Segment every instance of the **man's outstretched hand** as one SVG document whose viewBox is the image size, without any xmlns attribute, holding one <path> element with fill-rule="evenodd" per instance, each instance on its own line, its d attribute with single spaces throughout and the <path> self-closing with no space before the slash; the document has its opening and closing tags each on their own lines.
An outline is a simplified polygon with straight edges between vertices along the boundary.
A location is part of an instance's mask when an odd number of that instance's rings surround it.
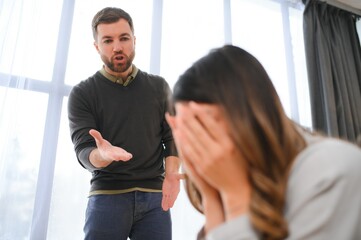
<svg viewBox="0 0 361 240">
<path fill-rule="evenodd" d="M 122 148 L 115 146 L 114 146 L 108 141 L 103 138 L 101 134 L 97 130 L 91 129 L 89 133 L 95 140 L 97 147 L 96 151 L 93 151 L 90 157 L 90 160 L 94 166 L 99 167 L 104 167 L 110 164 L 111 162 L 116 161 L 127 161 L 131 159 L 133 155 Z"/>
</svg>

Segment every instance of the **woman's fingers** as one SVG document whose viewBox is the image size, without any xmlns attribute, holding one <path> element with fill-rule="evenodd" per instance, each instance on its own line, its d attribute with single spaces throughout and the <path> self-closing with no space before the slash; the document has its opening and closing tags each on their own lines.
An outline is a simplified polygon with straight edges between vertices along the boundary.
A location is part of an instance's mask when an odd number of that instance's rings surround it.
<svg viewBox="0 0 361 240">
<path fill-rule="evenodd" d="M 229 138 L 229 131 L 225 119 L 224 114 L 219 107 L 213 105 L 207 104 L 201 104 L 194 102 L 190 102 L 189 107 L 194 114 L 204 127 L 212 139 L 219 142 L 223 142 L 225 138 Z"/>
<path fill-rule="evenodd" d="M 188 154 L 192 154 L 193 156 L 198 158 L 202 158 L 202 150 L 205 148 L 211 147 L 212 141 L 207 131 L 200 121 L 198 120 L 196 116 L 191 110 L 187 104 L 181 104 L 176 106 L 177 113 L 176 120 L 178 136 L 180 144 L 179 145 L 184 148 L 184 152 Z"/>
<path fill-rule="evenodd" d="M 195 180 L 199 176 L 211 186 L 219 190 L 223 187 L 225 182 L 229 183 L 233 180 L 229 177 L 234 174 L 222 175 L 226 172 L 238 173 L 237 161 L 232 161 L 239 157 L 238 152 L 235 146 L 228 129 L 229 129 L 226 118 L 222 114 L 222 109 L 214 105 L 204 104 L 189 103 L 187 104 L 176 105 L 177 114 L 175 118 L 176 126 L 174 135 L 180 156 L 192 169 L 197 175 L 193 174 Z"/>
<path fill-rule="evenodd" d="M 167 114 L 166 112 L 165 117 L 168 124 L 171 128 L 172 130 L 175 129 L 175 117 L 171 116 L 168 112 Z"/>
<path fill-rule="evenodd" d="M 176 121 L 177 127 L 176 131 L 178 148 L 181 148 L 184 155 L 192 161 L 196 163 L 196 168 L 210 164 L 212 164 L 213 159 L 219 159 L 223 154 L 222 144 L 226 141 L 227 134 L 224 127 L 217 118 L 217 114 L 219 115 L 214 108 L 205 108 L 199 107 L 196 110 L 191 108 L 191 104 L 177 104 L 176 107 L 177 112 Z M 218 139 L 222 137 L 222 141 Z M 213 130 L 217 128 L 217 131 Z M 226 136 L 219 136 L 224 135 Z"/>
</svg>

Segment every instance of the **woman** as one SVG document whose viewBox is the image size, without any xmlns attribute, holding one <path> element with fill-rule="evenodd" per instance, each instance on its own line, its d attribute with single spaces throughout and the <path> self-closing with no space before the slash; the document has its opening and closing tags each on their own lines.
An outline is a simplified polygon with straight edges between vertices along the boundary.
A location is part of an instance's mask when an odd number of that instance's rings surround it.
<svg viewBox="0 0 361 240">
<path fill-rule="evenodd" d="M 313 135 L 300 127 L 287 117 L 272 82 L 261 64 L 252 55 L 237 47 L 228 45 L 213 51 L 193 64 L 179 79 L 174 88 L 173 97 L 176 116 L 167 115 L 167 120 L 172 129 L 176 144 L 187 175 L 187 193 L 194 207 L 205 215 L 206 222 L 198 238 L 215 240 L 254 239 L 361 239 L 361 193 L 358 189 L 361 182 L 361 150 L 356 145 L 340 140 Z"/>
</svg>

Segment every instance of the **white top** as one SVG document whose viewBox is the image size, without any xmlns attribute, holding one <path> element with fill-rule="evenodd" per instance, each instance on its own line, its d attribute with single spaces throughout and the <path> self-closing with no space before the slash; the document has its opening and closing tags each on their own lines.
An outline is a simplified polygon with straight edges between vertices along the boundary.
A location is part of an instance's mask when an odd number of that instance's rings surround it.
<svg viewBox="0 0 361 240">
<path fill-rule="evenodd" d="M 314 240 L 319 239 L 337 239 L 348 240 L 361 239 L 361 149 L 354 145 L 345 141 L 328 138 L 323 138 L 309 135 L 305 137 L 308 145 L 296 158 L 290 176 L 287 188 L 286 197 L 285 216 L 289 226 L 289 235 L 288 239 L 310 239 Z M 247 215 L 244 215 L 227 222 L 214 229 L 207 234 L 205 240 L 231 240 L 258 239 L 257 234 L 252 227 Z M 199 235 L 199 240 L 203 237 Z"/>
</svg>

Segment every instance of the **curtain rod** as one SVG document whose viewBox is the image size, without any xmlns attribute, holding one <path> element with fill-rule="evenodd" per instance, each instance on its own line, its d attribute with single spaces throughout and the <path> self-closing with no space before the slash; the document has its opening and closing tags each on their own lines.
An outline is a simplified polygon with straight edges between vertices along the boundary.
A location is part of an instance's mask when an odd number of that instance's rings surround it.
<svg viewBox="0 0 361 240">
<path fill-rule="evenodd" d="M 359 17 L 361 17 L 361 9 L 357 9 L 342 2 L 335 0 L 319 0 L 322 2 L 326 2 L 328 4 L 341 9 L 347 11 L 356 15 Z"/>
</svg>

